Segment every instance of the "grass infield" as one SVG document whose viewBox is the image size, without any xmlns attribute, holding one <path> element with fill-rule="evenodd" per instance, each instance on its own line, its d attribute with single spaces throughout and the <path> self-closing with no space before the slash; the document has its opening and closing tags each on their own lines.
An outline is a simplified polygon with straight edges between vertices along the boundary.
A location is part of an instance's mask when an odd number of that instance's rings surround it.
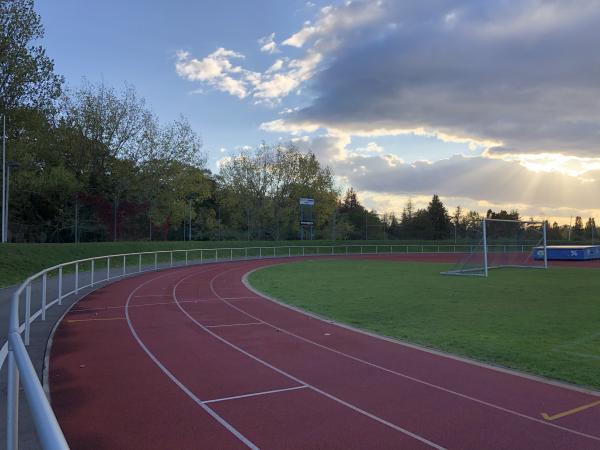
<svg viewBox="0 0 600 450">
<path fill-rule="evenodd" d="M 600 269 L 553 267 L 549 270 L 501 269 L 493 271 L 489 278 L 441 276 L 440 272 L 449 268 L 444 264 L 356 260 L 313 260 L 269 267 L 252 273 L 249 280 L 257 289 L 292 305 L 357 327 L 455 354 L 600 390 Z"/>
</svg>

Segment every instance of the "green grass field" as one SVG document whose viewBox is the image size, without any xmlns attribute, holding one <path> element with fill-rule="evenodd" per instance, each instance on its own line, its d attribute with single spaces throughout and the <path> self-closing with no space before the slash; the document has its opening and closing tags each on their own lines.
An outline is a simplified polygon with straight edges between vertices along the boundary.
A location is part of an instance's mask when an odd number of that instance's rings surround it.
<svg viewBox="0 0 600 450">
<path fill-rule="evenodd" d="M 439 272 L 449 267 L 443 264 L 393 262 L 366 260 L 313 260 L 274 266 L 254 272 L 250 277 L 251 284 L 261 291 L 296 306 L 336 320 L 381 334 L 483 361 L 585 386 L 600 389 L 600 269 L 572 268 L 552 268 L 548 271 L 520 269 L 501 269 L 492 271 L 489 278 L 440 276 Z"/>
</svg>

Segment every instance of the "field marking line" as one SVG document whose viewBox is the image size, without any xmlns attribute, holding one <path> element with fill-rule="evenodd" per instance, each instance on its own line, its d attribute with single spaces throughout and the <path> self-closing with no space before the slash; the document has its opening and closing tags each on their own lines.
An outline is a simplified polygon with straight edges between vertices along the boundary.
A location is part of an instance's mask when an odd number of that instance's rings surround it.
<svg viewBox="0 0 600 450">
<path fill-rule="evenodd" d="M 125 307 L 125 313 L 128 325 L 133 336 L 139 345 L 153 362 L 161 369 L 164 374 L 197 404 L 203 409 L 220 424 L 249 448 L 253 450 L 259 450 L 259 448 L 228 422 L 215 411 L 207 405 L 188 388 L 170 371 L 160 361 L 148 348 L 141 339 L 135 330 L 131 321 L 128 307 L 133 295 L 139 289 L 152 281 L 165 277 L 170 273 L 148 280 L 138 285 L 130 294 L 127 299 Z M 215 267 L 206 270 L 193 273 L 191 275 L 181 274 L 185 275 L 181 280 L 185 279 L 192 276 L 209 271 Z"/>
<path fill-rule="evenodd" d="M 596 401 L 591 403 L 574 408 L 570 410 L 559 413 L 553 415 L 549 415 L 546 413 L 542 413 L 541 415 L 544 419 L 548 421 L 552 421 L 560 418 L 575 414 L 582 411 L 589 409 L 596 406 L 600 405 L 600 401 Z"/>
<path fill-rule="evenodd" d="M 538 418 L 476 398 L 469 395 L 458 392 L 397 371 L 378 365 L 311 340 L 303 337 L 267 322 L 263 321 L 265 324 L 270 326 L 277 330 L 318 347 L 361 363 L 415 382 L 477 403 L 513 415 L 538 423 L 600 442 L 600 436 L 592 435 L 548 422 Z M 245 314 L 255 320 L 261 321 L 261 319 L 228 302 L 224 300 L 222 301 L 227 304 L 232 308 L 237 310 Z M 220 296 L 214 289 L 213 281 L 220 276 L 226 273 L 236 270 L 237 268 L 232 269 L 219 273 L 211 280 L 210 285 L 213 295 Z"/>
<path fill-rule="evenodd" d="M 176 292 L 179 282 L 173 288 L 172 292 L 173 298 L 183 313 L 194 323 L 206 332 L 225 344 L 250 358 L 280 374 L 285 376 L 299 384 L 304 385 L 316 392 L 356 412 L 417 440 L 438 450 L 447 450 L 447 449 L 424 437 L 410 431 L 360 408 L 320 389 L 283 370 L 276 367 L 227 340 L 206 327 L 199 322 L 184 309 L 178 302 Z M 216 275 L 211 281 L 215 279 Z"/>
<path fill-rule="evenodd" d="M 264 391 L 228 397 L 226 397 L 209 400 L 204 401 L 204 404 L 207 404 L 219 402 L 239 399 L 258 396 L 266 395 L 297 390 L 309 388 L 305 385 L 300 385 L 300 386 Z"/>
<path fill-rule="evenodd" d="M 69 319 L 65 320 L 65 322 L 70 323 L 82 322 L 101 321 L 126 320 L 125 319 L 125 317 L 115 317 L 111 318 L 100 318 L 80 319 Z"/>
<path fill-rule="evenodd" d="M 262 325 L 265 323 L 261 322 L 249 322 L 247 323 L 237 323 L 231 324 L 211 325 L 204 325 L 208 328 L 214 328 L 233 327 L 241 326 L 258 325 Z"/>
</svg>

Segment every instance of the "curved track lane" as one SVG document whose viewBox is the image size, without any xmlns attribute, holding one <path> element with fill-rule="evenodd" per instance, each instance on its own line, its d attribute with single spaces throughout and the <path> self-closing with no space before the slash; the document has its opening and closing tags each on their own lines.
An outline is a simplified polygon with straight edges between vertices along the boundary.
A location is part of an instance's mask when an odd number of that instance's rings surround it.
<svg viewBox="0 0 600 450">
<path fill-rule="evenodd" d="M 258 267 L 289 262 L 295 259 L 244 261 L 174 269 L 127 279 L 98 290 L 79 302 L 58 326 L 51 352 L 50 385 L 52 404 L 70 445 L 75 449 L 125 448 L 129 449 L 202 448 L 348 448 L 565 449 L 600 449 L 600 405 L 549 421 L 542 418 L 540 412 L 552 414 L 600 401 L 600 396 L 499 370 L 365 334 L 313 317 L 261 297 L 243 285 L 243 275 Z M 438 261 L 449 256 L 418 255 L 409 258 Z"/>
</svg>

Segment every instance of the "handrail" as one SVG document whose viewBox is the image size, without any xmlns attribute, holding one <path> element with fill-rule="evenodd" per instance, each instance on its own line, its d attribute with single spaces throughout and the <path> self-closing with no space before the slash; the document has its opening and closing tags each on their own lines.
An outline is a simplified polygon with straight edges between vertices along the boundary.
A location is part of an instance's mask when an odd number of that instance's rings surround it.
<svg viewBox="0 0 600 450">
<path fill-rule="evenodd" d="M 19 383 L 21 379 L 36 430 L 43 449 L 68 449 L 67 443 L 49 403 L 26 348 L 29 343 L 31 323 L 40 317 L 45 321 L 46 311 L 56 304 L 61 304 L 63 298 L 99 284 L 131 275 L 168 268 L 222 261 L 309 256 L 417 253 L 455 253 L 472 252 L 484 247 L 480 244 L 373 244 L 363 243 L 340 245 L 300 245 L 182 249 L 149 251 L 98 256 L 71 261 L 46 268 L 30 276 L 17 287 L 11 297 L 9 317 L 9 329 L 6 343 L 0 349 L 0 370 L 3 366 L 4 360 L 8 360 L 7 421 L 7 450 L 18 450 L 18 425 Z M 41 279 L 41 307 L 35 313 L 31 314 L 31 288 L 33 282 Z M 58 271 L 57 299 L 47 302 L 47 282 L 49 273 Z M 68 292 L 63 292 L 64 268 L 74 267 L 74 288 Z M 489 245 L 488 248 L 496 248 L 503 252 L 530 249 L 531 245 L 499 245 Z M 80 266 L 90 262 L 90 280 L 88 284 L 80 285 Z M 26 296 L 24 324 L 20 324 L 19 318 L 20 297 L 25 290 Z M 98 261 L 106 263 L 106 278 L 96 280 L 95 275 Z M 111 261 L 117 258 L 122 261 L 121 271 L 111 277 Z M 159 266 L 159 255 L 168 254 L 170 257 L 166 267 Z M 137 269 L 127 272 L 127 258 L 137 257 L 137 263 L 128 265 Z M 178 265 L 173 256 L 182 253 L 186 255 L 183 263 Z M 143 256 L 154 255 L 153 261 L 143 266 Z M 190 254 L 200 252 L 200 258 L 189 260 Z M 219 257 L 220 253 L 229 252 L 229 257 Z M 208 251 L 208 259 L 203 258 Z M 234 252 L 239 252 L 235 259 Z M 327 248 L 327 252 L 320 251 Z M 394 251 L 399 248 L 404 250 Z"/>
</svg>

